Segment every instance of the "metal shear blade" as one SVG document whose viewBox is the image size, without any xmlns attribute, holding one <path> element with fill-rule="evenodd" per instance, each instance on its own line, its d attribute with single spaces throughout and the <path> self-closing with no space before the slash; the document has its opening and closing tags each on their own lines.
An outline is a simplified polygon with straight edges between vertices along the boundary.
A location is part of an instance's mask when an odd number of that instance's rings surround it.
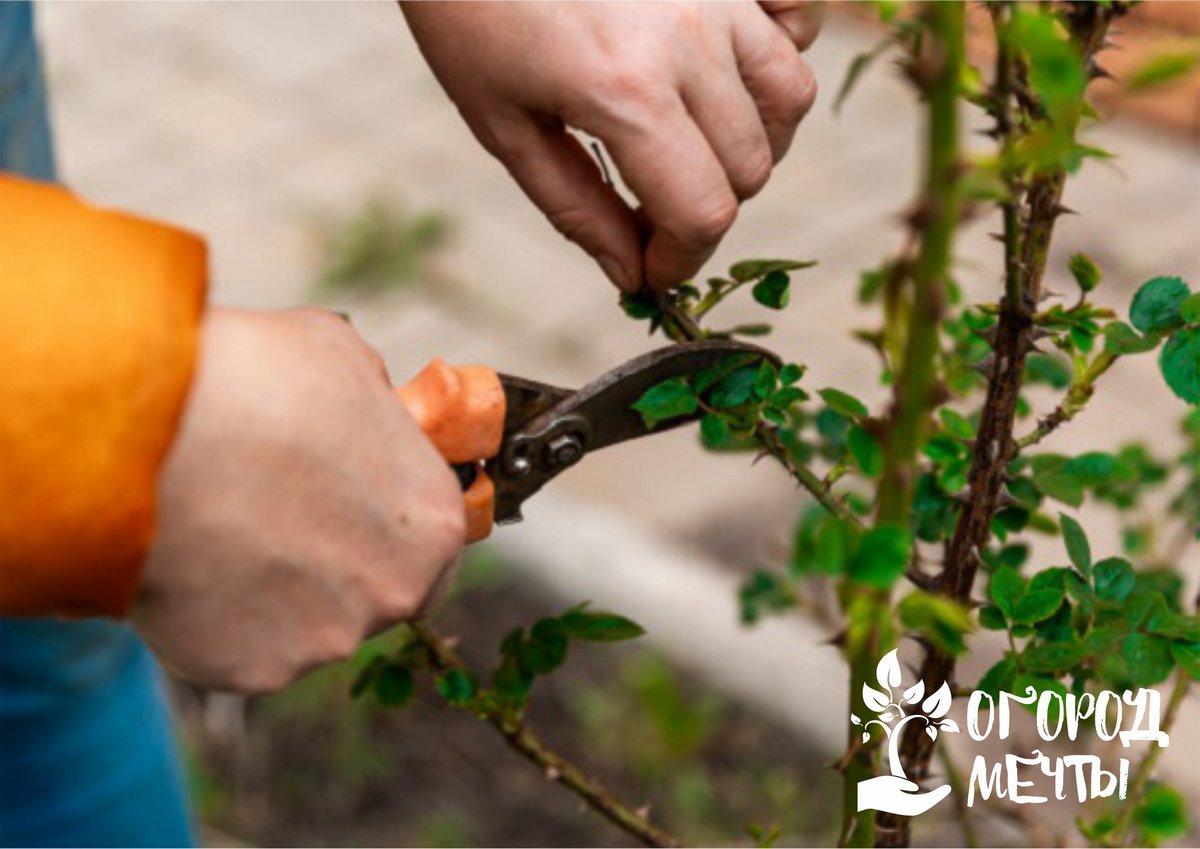
<svg viewBox="0 0 1200 849">
<path fill-rule="evenodd" d="M 486 462 L 485 469 L 495 484 L 495 519 L 499 524 L 521 520 L 521 505 L 559 473 L 577 463 L 586 453 L 618 443 L 667 430 L 701 418 L 704 410 L 665 421 L 650 431 L 632 405 L 650 388 L 673 377 L 687 377 L 724 363 L 731 356 L 747 355 L 779 365 L 779 359 L 773 353 L 753 345 L 730 340 L 708 340 L 674 345 L 642 355 L 608 372 L 576 392 L 507 375 L 499 375 L 507 400 L 504 438 L 498 455 Z"/>
</svg>

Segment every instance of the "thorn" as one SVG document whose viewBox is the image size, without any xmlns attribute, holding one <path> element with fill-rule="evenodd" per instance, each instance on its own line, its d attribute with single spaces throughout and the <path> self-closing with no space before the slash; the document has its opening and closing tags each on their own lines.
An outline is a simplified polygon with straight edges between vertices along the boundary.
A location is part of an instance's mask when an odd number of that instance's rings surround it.
<svg viewBox="0 0 1200 849">
<path fill-rule="evenodd" d="M 1038 300 L 1039 304 L 1054 298 L 1060 298 L 1062 297 L 1061 293 L 1046 289 Z"/>
<path fill-rule="evenodd" d="M 997 341 L 999 329 L 999 325 L 997 324 L 985 330 L 980 330 L 974 331 L 975 335 L 985 341 L 989 346 L 994 348 Z"/>
<path fill-rule="evenodd" d="M 1052 338 L 1056 335 L 1054 332 L 1048 329 L 1040 327 L 1034 327 L 1030 332 L 1030 337 L 1032 341 L 1039 341 L 1043 339 Z"/>
<path fill-rule="evenodd" d="M 931 593 L 936 592 L 940 586 L 940 581 L 937 576 L 929 575 L 914 568 L 907 570 L 906 575 L 909 581 L 921 590 Z"/>
<path fill-rule="evenodd" d="M 965 506 L 969 504 L 971 500 L 971 492 L 969 488 L 965 488 L 952 496 L 952 500 L 960 504 Z"/>
<path fill-rule="evenodd" d="M 1116 80 L 1116 78 L 1094 58 L 1088 60 L 1087 70 L 1088 76 L 1091 80 L 1104 78 L 1102 79 Z"/>
<path fill-rule="evenodd" d="M 1057 202 L 1050 210 L 1050 214 L 1055 217 L 1065 214 L 1074 215 L 1078 215 L 1078 212 Z"/>
<path fill-rule="evenodd" d="M 989 233 L 988 236 L 995 241 L 1000 243 L 1004 243 L 1005 239 L 1004 235 L 1001 233 Z"/>
<path fill-rule="evenodd" d="M 651 811 L 651 804 L 645 804 L 636 809 L 635 812 L 638 816 L 644 820 L 649 818 Z"/>
<path fill-rule="evenodd" d="M 969 368 L 978 373 L 989 381 L 993 378 L 995 369 L 995 355 L 989 355 Z"/>
<path fill-rule="evenodd" d="M 751 466 L 755 465 L 764 458 L 772 455 L 770 451 L 765 449 L 760 449 L 754 457 L 751 462 Z"/>
<path fill-rule="evenodd" d="M 828 639 L 824 641 L 823 645 L 831 645 L 840 648 L 845 647 L 847 632 L 844 630 L 837 633 Z"/>
<path fill-rule="evenodd" d="M 550 765 L 545 768 L 544 775 L 548 781 L 557 781 L 561 776 L 561 771 L 556 766 Z"/>
<path fill-rule="evenodd" d="M 996 504 L 999 509 L 1004 509 L 1021 506 L 1020 502 L 1011 494 L 1007 488 L 1002 486 L 996 498 Z"/>
<path fill-rule="evenodd" d="M 1037 342 L 1029 335 L 1022 335 L 1019 340 L 1018 345 L 1018 349 L 1021 354 L 1035 353 L 1046 354 L 1045 350 L 1038 346 Z"/>
</svg>

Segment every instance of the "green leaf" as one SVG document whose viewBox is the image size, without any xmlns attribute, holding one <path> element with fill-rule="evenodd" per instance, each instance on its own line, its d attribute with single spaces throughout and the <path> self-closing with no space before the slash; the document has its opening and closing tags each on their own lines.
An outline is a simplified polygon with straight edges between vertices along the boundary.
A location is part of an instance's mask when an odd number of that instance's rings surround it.
<svg viewBox="0 0 1200 849">
<path fill-rule="evenodd" d="M 1083 485 L 1079 477 L 1066 469 L 1067 458 L 1053 454 L 1042 454 L 1032 458 L 1032 480 L 1035 486 L 1046 495 L 1071 506 L 1077 507 L 1081 505 L 1083 500 Z"/>
<path fill-rule="evenodd" d="M 986 629 L 999 631 L 1007 629 L 1007 621 L 1003 613 L 998 606 L 991 605 L 987 605 L 979 608 L 979 621 L 981 626 Z"/>
<path fill-rule="evenodd" d="M 1031 625 L 1041 622 L 1052 617 L 1062 604 L 1064 597 L 1064 590 L 1060 588 L 1052 588 L 1026 592 L 1015 604 L 1012 618 L 1015 623 Z"/>
<path fill-rule="evenodd" d="M 1200 55 L 1194 50 L 1161 53 L 1148 59 L 1131 73 L 1127 78 L 1126 87 L 1129 91 L 1140 91 L 1169 83 L 1187 76 L 1200 63 Z"/>
<path fill-rule="evenodd" d="M 1076 47 L 1057 24 L 1057 17 L 1032 8 L 1020 7 L 1010 22 L 1007 38 L 1024 53 L 1029 67 L 1029 77 L 1034 91 L 1051 116 L 1051 124 L 1056 128 L 1076 110 L 1086 88 L 1087 78 Z"/>
<path fill-rule="evenodd" d="M 415 683 L 411 669 L 395 664 L 387 664 L 378 670 L 374 680 L 374 694 L 379 703 L 388 707 L 397 707 L 406 703 L 414 693 Z"/>
<path fill-rule="evenodd" d="M 989 584 L 989 597 L 1008 619 L 1013 619 L 1017 603 L 1025 595 L 1025 583 L 1023 578 L 1013 569 L 1005 567 L 995 571 L 992 575 Z"/>
<path fill-rule="evenodd" d="M 1172 612 L 1164 612 L 1156 615 L 1148 622 L 1147 629 L 1151 634 L 1186 643 L 1200 643 L 1200 618 Z"/>
<path fill-rule="evenodd" d="M 778 376 L 775 368 L 773 364 L 767 360 L 763 360 L 759 367 L 756 377 L 754 387 L 754 394 L 760 400 L 767 400 L 774 390 L 777 384 Z"/>
<path fill-rule="evenodd" d="M 797 402 L 807 400 L 809 396 L 808 393 L 796 386 L 785 386 L 773 392 L 768 400 L 771 405 L 781 409 L 785 409 Z"/>
<path fill-rule="evenodd" d="M 1184 300 L 1181 304 L 1179 310 L 1180 315 L 1187 324 L 1200 322 L 1200 293 L 1194 293 Z"/>
<path fill-rule="evenodd" d="M 822 574 L 835 575 L 845 573 L 850 550 L 853 546 L 854 534 L 851 528 L 835 516 L 825 515 L 816 531 L 813 555 L 813 565 L 816 571 Z"/>
<path fill-rule="evenodd" d="M 895 37 L 890 33 L 867 51 L 858 54 L 853 57 L 833 102 L 833 111 L 835 115 L 839 113 L 846 99 L 870 64 L 890 46 L 894 43 Z"/>
<path fill-rule="evenodd" d="M 518 660 L 522 668 L 532 675 L 545 675 L 560 667 L 566 658 L 568 650 L 568 636 L 565 628 L 559 619 L 544 618 L 538 621 L 532 628 L 528 639 L 523 642 L 518 653 Z"/>
<path fill-rule="evenodd" d="M 477 685 L 472 675 L 467 671 L 456 668 L 451 668 L 437 678 L 435 682 L 435 686 L 440 695 L 450 704 L 461 706 L 471 703 L 475 697 L 477 690 Z"/>
<path fill-rule="evenodd" d="M 1135 575 L 1131 564 L 1123 558 L 1111 557 L 1100 561 L 1095 565 L 1094 580 L 1097 597 L 1105 601 L 1116 603 L 1122 603 L 1128 598 L 1134 589 L 1135 581 Z"/>
<path fill-rule="evenodd" d="M 729 268 L 729 275 L 738 282 L 747 282 L 754 279 L 766 276 L 774 272 L 787 272 L 804 269 L 817 265 L 817 261 L 804 261 L 760 259 L 740 261 Z"/>
<path fill-rule="evenodd" d="M 1195 681 L 1200 681 L 1200 643 L 1187 644 L 1176 642 L 1171 644 L 1172 657 L 1181 669 L 1191 678 Z"/>
<path fill-rule="evenodd" d="M 868 530 L 862 537 L 850 563 L 849 574 L 854 581 L 880 588 L 890 588 L 905 571 L 910 558 L 911 540 L 908 530 L 895 525 L 881 525 Z"/>
<path fill-rule="evenodd" d="M 942 408 L 937 412 L 948 435 L 961 439 L 974 439 L 976 435 L 976 430 L 973 424 L 965 417 L 955 411 L 948 408 Z"/>
<path fill-rule="evenodd" d="M 977 689 L 988 694 L 997 699 L 1001 691 L 1011 691 L 1017 668 L 1015 660 L 1011 657 L 1006 656 L 987 671 L 977 684 Z"/>
<path fill-rule="evenodd" d="M 797 601 L 794 592 L 778 575 L 762 570 L 755 570 L 743 583 L 739 589 L 739 599 L 740 619 L 743 624 L 752 624 L 760 620 L 765 614 L 781 612 L 794 606 Z"/>
<path fill-rule="evenodd" d="M 868 408 L 858 399 L 853 396 L 834 388 L 825 388 L 817 392 L 829 408 L 842 415 L 853 420 L 859 420 L 867 418 L 869 414 Z"/>
<path fill-rule="evenodd" d="M 965 649 L 964 635 L 974 629 L 974 623 L 969 611 L 958 603 L 944 597 L 917 590 L 904 597 L 899 603 L 898 611 L 901 624 L 906 628 L 919 634 L 941 651 L 954 656 L 961 654 Z"/>
<path fill-rule="evenodd" d="M 1162 340 L 1156 332 L 1143 337 L 1126 323 L 1119 321 L 1114 321 L 1104 326 L 1105 350 L 1112 354 L 1121 355 L 1130 355 L 1153 350 Z"/>
<path fill-rule="evenodd" d="M 650 388 L 632 405 L 633 409 L 639 412 L 648 429 L 653 429 L 659 422 L 680 416 L 694 414 L 698 405 L 698 400 L 695 392 L 684 378 L 672 378 Z"/>
<path fill-rule="evenodd" d="M 1065 592 L 1065 584 L 1068 577 L 1072 572 L 1068 567 L 1050 567 L 1033 575 L 1028 586 L 1028 592 L 1033 592 L 1045 590 L 1061 590 Z"/>
<path fill-rule="evenodd" d="M 847 440 L 850 451 L 863 473 L 870 477 L 876 476 L 882 471 L 883 452 L 878 440 L 871 434 L 859 426 L 854 426 L 849 431 Z"/>
<path fill-rule="evenodd" d="M 1160 369 L 1167 384 L 1178 397 L 1190 404 L 1200 404 L 1200 327 L 1188 327 L 1173 334 L 1164 347 L 1160 355 Z"/>
<path fill-rule="evenodd" d="M 1188 287 L 1180 277 L 1156 277 L 1143 284 L 1135 294 L 1130 310 L 1131 323 L 1140 331 L 1144 333 L 1169 329 L 1181 323 L 1182 319 L 1179 313 L 1182 303 L 1190 294 Z"/>
<path fill-rule="evenodd" d="M 617 642 L 636 638 L 646 633 L 642 627 L 628 618 L 614 613 L 599 611 L 587 611 L 580 609 L 572 609 L 558 619 L 570 637 L 580 640 L 602 642 Z"/>
<path fill-rule="evenodd" d="M 1118 483 L 1132 479 L 1136 473 L 1136 469 L 1128 462 L 1114 455 L 1103 452 L 1086 452 L 1067 461 L 1062 468 L 1062 472 L 1074 478 L 1083 486 L 1089 488 L 1101 487 L 1107 484 Z"/>
<path fill-rule="evenodd" d="M 620 305 L 628 317 L 636 320 L 653 319 L 660 315 L 661 311 L 652 293 L 644 289 L 636 292 L 621 294 Z"/>
<path fill-rule="evenodd" d="M 784 271 L 771 271 L 762 280 L 755 284 L 752 290 L 752 295 L 755 301 L 762 305 L 772 309 L 781 310 L 788 305 L 790 297 L 790 279 Z"/>
<path fill-rule="evenodd" d="M 1084 637 L 1084 642 L 1089 654 L 1094 655 L 1106 652 L 1122 641 L 1128 632 L 1125 628 L 1115 625 L 1105 625 L 1092 628 Z"/>
<path fill-rule="evenodd" d="M 528 695 L 533 681 L 533 676 L 525 670 L 521 666 L 515 659 L 509 658 L 504 661 L 492 676 L 492 685 L 501 697 L 514 702 L 523 702 Z"/>
<path fill-rule="evenodd" d="M 1086 534 L 1076 520 L 1060 512 L 1061 530 L 1069 558 L 1079 571 L 1085 576 L 1091 576 L 1092 563 L 1090 546 Z"/>
<path fill-rule="evenodd" d="M 1150 686 L 1162 682 L 1170 675 L 1173 665 L 1170 642 L 1159 638 L 1136 632 L 1128 635 L 1122 645 L 1122 653 L 1128 666 L 1131 682 L 1137 686 Z"/>
<path fill-rule="evenodd" d="M 726 444 L 730 436 L 728 424 L 720 415 L 710 413 L 704 416 L 700 423 L 700 431 L 702 442 L 707 448 L 714 449 L 719 448 Z"/>
<path fill-rule="evenodd" d="M 1083 643 L 1077 641 L 1040 644 L 1027 649 L 1022 656 L 1022 662 L 1025 668 L 1034 672 L 1057 672 L 1071 669 L 1079 664 L 1087 657 L 1088 653 Z"/>
<path fill-rule="evenodd" d="M 709 404 L 719 409 L 726 409 L 736 407 L 751 401 L 753 397 L 758 374 L 758 367 L 742 367 L 725 376 L 708 394 Z"/>
<path fill-rule="evenodd" d="M 1145 845 L 1157 845 L 1164 840 L 1184 835 L 1189 830 L 1189 821 L 1187 807 L 1182 797 L 1175 789 L 1158 782 L 1152 782 L 1148 786 L 1143 797 L 1135 809 L 1134 818 L 1146 838 Z"/>
<path fill-rule="evenodd" d="M 1147 587 L 1139 587 L 1135 585 L 1135 589 L 1120 609 L 1125 622 L 1130 629 L 1137 629 L 1142 627 L 1155 616 L 1169 609 L 1165 598 L 1161 592 Z"/>
<path fill-rule="evenodd" d="M 1088 256 L 1082 253 L 1076 253 L 1069 258 L 1068 268 L 1082 291 L 1086 293 L 1092 291 L 1100 281 L 1102 273 L 1098 265 Z"/>
<path fill-rule="evenodd" d="M 375 679 L 379 671 L 387 663 L 383 657 L 376 655 L 369 660 L 358 672 L 350 688 L 350 694 L 352 698 L 358 698 L 374 686 Z"/>
<path fill-rule="evenodd" d="M 789 386 L 799 381 L 803 375 L 804 369 L 800 366 L 794 363 L 787 363 L 782 366 L 779 375 L 780 383 L 785 386 Z"/>
</svg>

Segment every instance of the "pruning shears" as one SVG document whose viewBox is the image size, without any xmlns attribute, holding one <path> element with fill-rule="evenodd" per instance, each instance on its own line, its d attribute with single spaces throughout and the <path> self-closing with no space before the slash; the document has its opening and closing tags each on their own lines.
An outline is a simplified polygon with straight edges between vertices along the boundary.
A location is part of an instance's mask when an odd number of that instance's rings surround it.
<svg viewBox="0 0 1200 849">
<path fill-rule="evenodd" d="M 733 361 L 769 361 L 778 368 L 780 360 L 767 350 L 745 343 L 723 339 L 682 343 L 655 350 L 619 365 L 578 390 L 569 390 L 522 378 L 498 373 L 485 365 L 451 366 L 436 358 L 396 392 L 427 437 L 458 474 L 466 505 L 469 543 L 488 537 L 494 524 L 520 521 L 522 504 L 562 471 L 577 464 L 587 453 L 615 444 L 661 432 L 702 418 L 704 409 L 670 418 L 650 429 L 632 405 L 649 389 L 671 378 L 687 378 Z"/>
</svg>

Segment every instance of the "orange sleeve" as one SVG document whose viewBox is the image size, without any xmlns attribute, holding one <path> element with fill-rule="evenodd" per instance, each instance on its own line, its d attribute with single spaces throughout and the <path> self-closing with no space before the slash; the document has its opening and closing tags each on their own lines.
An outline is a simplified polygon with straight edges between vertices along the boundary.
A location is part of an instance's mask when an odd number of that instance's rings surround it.
<svg viewBox="0 0 1200 849">
<path fill-rule="evenodd" d="M 192 234 L 135 217 L 90 207 L 63 189 L 0 174 L 0 611 L 7 615 L 122 615 L 135 595 L 141 563 L 154 531 L 157 474 L 172 441 L 184 404 L 195 363 L 206 282 L 205 244 Z"/>
</svg>

